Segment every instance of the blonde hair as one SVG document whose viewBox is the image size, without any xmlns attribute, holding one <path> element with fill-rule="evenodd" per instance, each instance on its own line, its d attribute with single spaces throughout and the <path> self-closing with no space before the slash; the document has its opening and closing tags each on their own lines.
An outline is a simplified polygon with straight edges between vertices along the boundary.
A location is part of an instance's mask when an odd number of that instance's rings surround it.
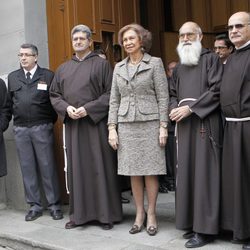
<svg viewBox="0 0 250 250">
<path fill-rule="evenodd" d="M 140 25 L 135 23 L 134 23 L 127 25 L 120 29 L 119 33 L 118 34 L 118 41 L 121 46 L 123 46 L 123 36 L 126 31 L 131 30 L 135 31 L 139 37 L 141 41 L 142 45 L 142 49 L 146 52 L 149 52 L 150 49 L 152 44 L 152 36 L 151 32 L 150 32 L 146 29 Z"/>
</svg>

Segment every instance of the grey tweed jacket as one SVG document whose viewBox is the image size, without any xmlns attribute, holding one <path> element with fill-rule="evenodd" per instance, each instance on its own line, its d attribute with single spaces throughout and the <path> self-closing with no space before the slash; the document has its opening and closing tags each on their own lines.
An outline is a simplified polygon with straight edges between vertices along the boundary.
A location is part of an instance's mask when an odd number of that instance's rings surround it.
<svg viewBox="0 0 250 250">
<path fill-rule="evenodd" d="M 148 121 L 151 120 L 168 121 L 168 103 L 169 99 L 167 78 L 165 72 L 162 61 L 160 58 L 150 56 L 149 54 L 145 53 L 138 69 L 130 80 L 127 69 L 128 57 L 116 64 L 114 71 L 110 99 L 110 106 L 109 111 L 108 124 L 116 124 L 120 122 Z"/>
</svg>

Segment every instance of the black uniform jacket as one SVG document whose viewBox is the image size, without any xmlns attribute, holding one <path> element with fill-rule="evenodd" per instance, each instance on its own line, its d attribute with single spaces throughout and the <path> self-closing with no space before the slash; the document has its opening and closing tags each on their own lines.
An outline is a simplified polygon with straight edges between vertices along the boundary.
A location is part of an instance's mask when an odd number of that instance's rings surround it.
<svg viewBox="0 0 250 250">
<path fill-rule="evenodd" d="M 8 90 L 11 97 L 12 103 L 12 110 L 14 118 L 14 125 L 18 126 L 31 127 L 37 125 L 53 122 L 55 122 L 57 118 L 57 114 L 52 107 L 49 97 L 49 90 L 51 82 L 54 76 L 53 72 L 49 70 L 38 66 L 38 67 L 30 83 L 26 79 L 23 69 L 17 70 L 9 74 L 8 79 Z"/>
</svg>

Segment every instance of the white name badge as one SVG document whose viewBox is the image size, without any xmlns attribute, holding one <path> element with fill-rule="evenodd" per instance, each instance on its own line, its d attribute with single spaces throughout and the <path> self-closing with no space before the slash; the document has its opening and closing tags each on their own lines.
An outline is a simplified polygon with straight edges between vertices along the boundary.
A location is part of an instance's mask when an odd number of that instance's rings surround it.
<svg viewBox="0 0 250 250">
<path fill-rule="evenodd" d="M 46 92 L 47 88 L 47 84 L 42 83 L 38 83 L 37 88 L 39 90 L 45 90 Z"/>
</svg>

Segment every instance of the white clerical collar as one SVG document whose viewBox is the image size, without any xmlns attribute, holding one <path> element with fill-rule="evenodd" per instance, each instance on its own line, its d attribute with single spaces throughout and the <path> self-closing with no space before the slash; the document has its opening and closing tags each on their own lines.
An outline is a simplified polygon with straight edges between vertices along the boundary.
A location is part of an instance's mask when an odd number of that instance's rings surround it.
<svg viewBox="0 0 250 250">
<path fill-rule="evenodd" d="M 243 45 L 239 47 L 235 47 L 237 51 L 238 50 L 241 49 L 249 45 L 250 44 L 250 40 Z"/>
<path fill-rule="evenodd" d="M 31 74 L 30 77 L 32 79 L 37 69 L 37 64 L 29 71 L 27 71 L 25 68 L 24 71 L 26 77 L 27 72 L 31 72 L 29 73 Z"/>
</svg>

